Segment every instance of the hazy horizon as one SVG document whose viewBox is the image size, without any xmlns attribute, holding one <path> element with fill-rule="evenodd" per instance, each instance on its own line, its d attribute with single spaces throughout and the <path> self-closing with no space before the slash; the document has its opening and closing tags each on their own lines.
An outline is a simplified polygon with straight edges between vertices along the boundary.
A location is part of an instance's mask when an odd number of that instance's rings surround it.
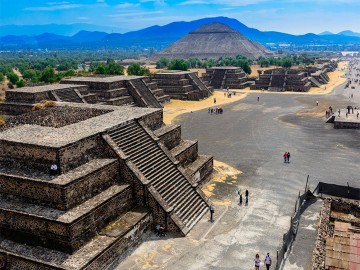
<svg viewBox="0 0 360 270">
<path fill-rule="evenodd" d="M 1 17 L 0 22 L 1 26 L 12 24 L 19 25 L 73 24 L 82 23 L 115 28 L 119 32 L 125 32 L 137 30 L 155 25 L 165 25 L 172 22 L 183 21 L 190 21 L 203 18 L 223 16 L 236 19 L 248 26 L 263 31 L 275 31 L 293 34 L 318 33 L 328 31 L 335 33 L 346 30 L 360 32 L 360 26 L 357 12 L 360 8 L 360 3 L 356 0 L 292 0 L 288 1 L 280 0 L 271 1 L 267 0 L 184 0 L 180 1 L 166 0 L 145 0 L 127 1 L 105 0 L 88 0 L 76 1 L 70 0 L 53 2 L 44 0 L 37 0 L 30 2 L 1 0 L 0 13 Z"/>
</svg>

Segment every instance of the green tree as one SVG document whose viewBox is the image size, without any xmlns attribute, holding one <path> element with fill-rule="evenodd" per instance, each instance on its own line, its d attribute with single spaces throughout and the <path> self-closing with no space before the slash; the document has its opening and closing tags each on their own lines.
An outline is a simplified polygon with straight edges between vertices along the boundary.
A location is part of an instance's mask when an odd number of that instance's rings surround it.
<svg viewBox="0 0 360 270">
<path fill-rule="evenodd" d="M 4 82 L 5 78 L 5 77 L 1 72 L 0 74 L 0 82 Z"/>
<path fill-rule="evenodd" d="M 19 79 L 18 75 L 12 71 L 10 73 L 9 71 L 6 75 L 9 80 L 12 84 L 16 84 L 16 83 Z"/>
<path fill-rule="evenodd" d="M 36 71 L 31 69 L 28 69 L 23 72 L 23 77 L 24 79 L 31 80 L 35 78 L 36 76 L 37 78 L 37 74 Z"/>
<path fill-rule="evenodd" d="M 25 80 L 22 79 L 18 81 L 17 80 L 16 85 L 19 89 L 20 88 L 25 86 Z"/>
<path fill-rule="evenodd" d="M 113 60 L 109 60 L 106 66 L 106 74 L 113 75 L 124 75 L 124 67 L 118 64 Z"/>
<path fill-rule="evenodd" d="M 169 64 L 168 68 L 171 70 L 180 70 L 185 71 L 189 68 L 189 64 L 186 60 L 182 59 L 173 59 Z"/>
<path fill-rule="evenodd" d="M 161 57 L 156 63 L 156 68 L 159 69 L 165 68 L 168 67 L 169 63 L 169 60 L 167 58 Z"/>
<path fill-rule="evenodd" d="M 97 74 L 106 74 L 106 68 L 104 64 L 102 63 L 101 63 L 96 66 L 98 67 L 96 67 L 94 72 Z"/>
<path fill-rule="evenodd" d="M 42 81 L 48 83 L 53 83 L 57 81 L 57 78 L 54 69 L 52 67 L 48 66 L 43 70 L 41 74 L 40 81 Z"/>
<path fill-rule="evenodd" d="M 150 70 L 148 68 L 144 67 L 137 63 L 133 63 L 135 64 L 130 65 L 127 70 L 128 75 L 132 75 L 141 76 L 150 74 Z"/>
</svg>

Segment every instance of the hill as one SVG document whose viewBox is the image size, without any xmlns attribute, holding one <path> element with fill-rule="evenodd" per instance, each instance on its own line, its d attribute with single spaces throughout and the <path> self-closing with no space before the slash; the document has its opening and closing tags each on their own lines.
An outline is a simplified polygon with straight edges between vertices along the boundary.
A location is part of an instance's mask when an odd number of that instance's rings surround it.
<svg viewBox="0 0 360 270">
<path fill-rule="evenodd" d="M 318 35 L 312 34 L 298 35 L 294 35 L 273 31 L 260 31 L 254 28 L 248 27 L 237 20 L 225 17 L 217 17 L 213 18 L 206 18 L 188 22 L 175 22 L 162 26 L 153 26 L 143 29 L 122 34 L 118 33 L 113 33 L 109 34 L 102 31 L 82 31 L 79 33 L 71 36 L 61 35 L 55 35 L 56 38 L 50 34 L 48 39 L 42 38 L 38 35 L 19 36 L 13 35 L 0 38 L 0 49 L 78 49 L 95 49 L 134 48 L 132 49 L 154 48 L 160 51 L 172 43 L 203 25 L 215 22 L 224 24 L 239 32 L 249 39 L 260 43 L 264 45 L 268 43 L 274 43 L 278 44 L 282 43 L 293 44 L 297 46 L 312 45 L 322 45 L 327 46 L 337 44 L 343 45 L 352 44 L 356 44 L 360 45 L 360 37 L 356 36 L 342 35 Z"/>
</svg>

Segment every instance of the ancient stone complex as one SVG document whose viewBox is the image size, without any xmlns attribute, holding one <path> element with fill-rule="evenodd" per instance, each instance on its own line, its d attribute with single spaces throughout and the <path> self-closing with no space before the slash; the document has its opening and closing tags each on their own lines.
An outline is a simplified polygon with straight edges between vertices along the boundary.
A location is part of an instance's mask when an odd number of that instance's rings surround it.
<svg viewBox="0 0 360 270">
<path fill-rule="evenodd" d="M 242 89 L 254 83 L 250 81 L 247 75 L 241 68 L 235 67 L 214 67 L 212 68 L 206 69 L 206 73 L 204 73 L 202 77 L 203 81 L 207 83 L 216 89 L 226 88 L 228 87 L 231 89 Z"/>
<path fill-rule="evenodd" d="M 341 270 L 350 269 L 360 269 L 360 264 L 359 258 L 360 252 L 360 233 L 359 229 L 360 225 L 360 206 L 359 201 L 351 201 L 340 199 L 325 199 L 321 212 L 320 222 L 313 260 L 313 270 L 318 270 L 337 269 Z"/>
<path fill-rule="evenodd" d="M 271 69 L 263 71 L 259 71 L 259 78 L 255 80 L 255 84 L 249 86 L 252 89 L 266 90 L 273 91 L 287 91 L 306 92 L 312 87 L 320 87 L 324 84 L 326 84 L 329 82 L 329 78 L 327 74 L 329 72 L 335 71 L 337 67 L 337 61 L 321 60 L 317 61 L 321 62 L 313 66 L 308 66 L 303 69 L 279 68 Z"/>
<path fill-rule="evenodd" d="M 147 85 L 149 89 L 156 84 L 146 81 L 121 80 L 106 77 L 96 82 L 93 78 L 76 78 L 61 82 L 64 84 L 29 88 L 15 89 L 6 93 L 6 101 L 2 109 L 18 116 L 10 117 L 0 131 L 0 256 L 5 257 L 10 269 L 104 269 L 119 260 L 128 248 L 138 245 L 155 224 L 163 224 L 168 231 L 186 235 L 208 209 L 207 199 L 198 187 L 206 180 L 212 171 L 213 157 L 198 154 L 198 141 L 182 140 L 180 125 L 163 125 L 163 110 L 157 107 L 157 99 L 147 97 L 139 86 Z M 23 114 L 43 99 L 67 101 L 71 99 L 71 103 L 57 101 L 55 106 Z M 118 102 L 130 104 L 121 106 L 105 105 Z M 55 164 L 59 168 L 50 173 L 50 167 Z M 84 102 L 97 102 L 103 104 L 90 104 Z"/>
<path fill-rule="evenodd" d="M 175 99 L 194 100 L 199 100 L 207 97 L 211 95 L 212 89 L 198 77 L 195 73 L 188 71 L 168 71 L 164 72 L 156 73 L 152 81 L 162 88 L 166 94 Z"/>
<path fill-rule="evenodd" d="M 251 59 L 257 59 L 261 56 L 265 57 L 273 55 L 272 53 L 256 42 L 250 40 L 235 30 L 226 25 L 214 22 L 216 23 L 207 24 L 202 26 L 196 30 L 191 32 L 187 35 L 178 41 L 177 41 L 156 55 L 155 60 L 159 59 L 161 57 L 171 59 L 175 58 L 186 59 L 194 57 L 201 59 L 217 59 L 221 57 L 234 57 L 241 55 Z"/>
<path fill-rule="evenodd" d="M 273 69 L 264 71 L 264 72 L 259 74 L 259 78 L 255 80 L 255 84 L 250 86 L 252 90 L 253 89 L 260 89 L 272 91 L 291 91 L 306 92 L 310 89 L 312 85 L 307 76 L 305 72 L 292 69 L 279 68 L 277 69 Z"/>
</svg>

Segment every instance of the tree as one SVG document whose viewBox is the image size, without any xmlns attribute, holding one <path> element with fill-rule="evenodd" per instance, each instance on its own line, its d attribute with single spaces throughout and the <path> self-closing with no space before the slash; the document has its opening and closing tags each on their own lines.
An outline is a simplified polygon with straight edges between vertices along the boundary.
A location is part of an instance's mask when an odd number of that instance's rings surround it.
<svg viewBox="0 0 360 270">
<path fill-rule="evenodd" d="M 0 82 L 3 82 L 5 79 L 4 75 L 1 73 L 0 74 Z"/>
<path fill-rule="evenodd" d="M 99 63 L 101 64 L 97 65 L 97 67 L 96 67 L 94 72 L 97 74 L 106 74 L 106 68 L 104 64 L 103 63 Z"/>
<path fill-rule="evenodd" d="M 185 71 L 189 68 L 189 64 L 186 60 L 182 59 L 173 59 L 169 64 L 168 68 L 171 70 L 180 70 Z"/>
<path fill-rule="evenodd" d="M 23 77 L 24 79 L 31 80 L 37 77 L 36 71 L 31 69 L 28 69 L 23 72 Z"/>
<path fill-rule="evenodd" d="M 168 67 L 169 63 L 169 60 L 167 58 L 161 57 L 156 63 L 156 68 L 159 69 L 165 68 Z"/>
<path fill-rule="evenodd" d="M 252 71 L 250 66 L 248 62 L 245 62 L 242 67 L 242 68 L 244 71 L 245 72 L 248 74 L 251 74 Z"/>
<path fill-rule="evenodd" d="M 54 69 L 51 67 L 49 66 L 45 68 L 41 74 L 40 80 L 47 83 L 52 83 L 56 82 L 57 79 L 56 76 Z"/>
<path fill-rule="evenodd" d="M 18 75 L 12 71 L 10 73 L 9 71 L 6 75 L 9 80 L 12 84 L 16 84 L 16 83 L 19 79 Z"/>
<path fill-rule="evenodd" d="M 292 66 L 292 62 L 291 58 L 287 57 L 285 57 L 282 61 L 282 66 L 286 68 L 290 68 Z"/>
<path fill-rule="evenodd" d="M 124 67 L 118 64 L 113 60 L 109 60 L 106 67 L 106 74 L 113 75 L 124 75 Z"/>
<path fill-rule="evenodd" d="M 141 76 L 150 74 L 150 70 L 148 68 L 140 66 L 141 65 L 137 63 L 133 63 L 135 64 L 130 65 L 127 70 L 128 75 L 132 75 Z"/>
<path fill-rule="evenodd" d="M 25 81 L 22 79 L 18 81 L 17 80 L 16 85 L 19 89 L 20 88 L 25 86 Z"/>
</svg>

